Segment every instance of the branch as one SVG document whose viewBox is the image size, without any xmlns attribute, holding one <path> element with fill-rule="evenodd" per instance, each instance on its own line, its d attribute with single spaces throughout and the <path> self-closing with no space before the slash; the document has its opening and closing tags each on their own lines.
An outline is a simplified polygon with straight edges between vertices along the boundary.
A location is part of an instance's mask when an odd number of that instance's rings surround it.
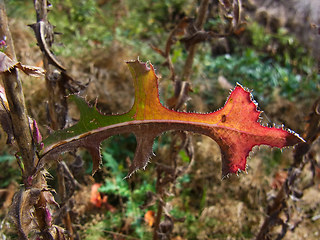
<svg viewBox="0 0 320 240">
<path fill-rule="evenodd" d="M 21 156 L 23 160 L 24 168 L 23 177 L 26 184 L 28 177 L 34 174 L 35 164 L 35 157 L 34 146 L 30 129 L 28 116 L 27 115 L 21 81 L 18 76 L 18 72 L 15 68 L 10 71 L 3 72 L 2 76 L 3 82 L 10 110 L 10 114 L 13 125 L 13 129 L 14 137 L 17 143 Z M 9 28 L 6 14 L 5 9 L 4 1 L 0 0 L 0 39 L 6 38 L 7 46 L 7 54 L 14 60 L 16 60 L 15 52 L 14 51 L 13 42 Z"/>
<path fill-rule="evenodd" d="M 282 232 L 279 236 L 283 237 L 286 233 L 288 228 L 288 224 L 278 221 L 281 213 L 285 211 L 288 205 L 287 203 L 291 196 L 295 198 L 302 197 L 302 191 L 305 189 L 314 185 L 314 181 L 311 181 L 311 183 L 301 191 L 296 189 L 296 183 L 299 179 L 301 175 L 302 171 L 308 162 L 312 164 L 313 159 L 312 154 L 309 154 L 312 145 L 320 135 L 320 114 L 319 110 L 320 102 L 320 97 L 314 103 L 312 111 L 309 115 L 307 121 L 306 129 L 304 135 L 306 142 L 301 142 L 295 147 L 294 160 L 291 166 L 286 180 L 283 184 L 280 190 L 274 200 L 268 211 L 268 215 L 266 218 L 257 235 L 256 240 L 267 239 L 267 235 L 271 230 L 273 226 L 281 224 L 282 226 Z M 290 214 L 287 214 L 287 223 L 290 219 Z M 312 173 L 314 179 L 315 175 L 316 174 Z"/>
<path fill-rule="evenodd" d="M 47 18 L 47 0 L 34 0 L 34 4 L 36 12 L 37 18 L 37 23 L 29 25 L 34 31 L 39 46 L 43 54 L 44 67 L 46 71 L 46 86 L 48 93 L 48 104 L 50 127 L 54 130 L 62 129 L 65 125 L 68 108 L 65 96 L 67 95 L 65 86 L 63 85 L 71 78 L 66 74 L 66 70 L 64 66 L 56 59 L 55 55 L 51 52 L 50 48 L 54 41 L 54 35 L 53 26 L 49 22 Z M 53 67 L 57 68 L 60 71 L 56 71 Z"/>
<path fill-rule="evenodd" d="M 192 71 L 193 60 L 197 49 L 197 45 L 196 44 L 189 46 L 189 52 L 184 68 L 182 76 L 182 80 L 187 81 L 189 81 Z M 209 0 L 202 0 L 198 14 L 195 24 L 195 27 L 199 30 L 203 28 L 204 23 L 206 19 L 207 11 L 209 3 Z"/>
</svg>

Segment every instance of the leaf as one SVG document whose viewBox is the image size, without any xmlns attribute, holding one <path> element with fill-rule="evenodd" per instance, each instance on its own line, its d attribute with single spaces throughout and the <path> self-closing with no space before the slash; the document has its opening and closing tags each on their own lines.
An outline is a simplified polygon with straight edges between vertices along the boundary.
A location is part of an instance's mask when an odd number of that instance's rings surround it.
<svg viewBox="0 0 320 240">
<path fill-rule="evenodd" d="M 98 191 L 102 184 L 96 183 L 92 185 L 91 189 L 90 202 L 95 206 L 99 208 L 101 208 L 101 206 L 107 202 L 107 196 L 104 196 L 102 199 L 100 192 Z"/>
<path fill-rule="evenodd" d="M 44 76 L 45 72 L 42 68 L 38 67 L 22 65 L 21 63 L 13 60 L 4 53 L 2 52 L 0 52 L 0 73 L 6 72 L 9 71 L 14 68 L 18 68 L 24 72 L 26 74 L 35 77 L 39 77 Z"/>
<path fill-rule="evenodd" d="M 145 213 L 144 217 L 144 221 L 151 227 L 154 225 L 155 221 L 155 212 L 151 210 L 149 210 Z"/>
<path fill-rule="evenodd" d="M 9 70 L 16 66 L 17 62 L 14 61 L 4 53 L 2 52 L 0 52 L 0 70 L 1 74 L 2 72 L 11 71 Z"/>
<path fill-rule="evenodd" d="M 17 193 L 15 195 L 12 202 L 8 215 L 13 222 L 14 222 L 20 237 L 19 239 L 28 239 L 28 234 L 36 229 L 36 224 L 34 220 L 34 205 L 38 202 L 40 195 L 42 189 L 33 188 L 26 190 L 21 190 Z"/>
<path fill-rule="evenodd" d="M 41 77 L 45 75 L 45 70 L 39 67 L 23 65 L 21 63 L 17 63 L 16 67 L 23 71 L 26 74 L 33 77 Z"/>
<path fill-rule="evenodd" d="M 206 114 L 179 112 L 167 109 L 160 102 L 158 92 L 158 79 L 151 64 L 149 68 L 146 63 L 136 60 L 127 63 L 133 76 L 135 92 L 135 101 L 130 111 L 120 115 L 101 115 L 95 106 L 89 107 L 85 100 L 76 95 L 70 95 L 70 99 L 75 102 L 80 111 L 80 119 L 77 124 L 69 128 L 55 132 L 44 140 L 44 149 L 40 152 L 43 163 L 44 162 L 63 152 L 79 147 L 86 147 L 93 157 L 93 173 L 98 169 L 101 162 L 99 144 L 105 139 L 113 135 L 128 133 L 133 133 L 137 141 L 137 146 L 134 158 L 130 167 L 128 176 L 140 168 L 145 168 L 151 156 L 154 139 L 165 131 L 175 130 L 186 131 L 203 134 L 210 137 L 220 145 L 222 159 L 222 175 L 225 176 L 230 173 L 235 173 L 246 170 L 246 158 L 255 145 L 267 145 L 280 148 L 287 146 L 292 146 L 304 140 L 292 131 L 273 127 L 261 126 L 258 121 L 261 113 L 251 98 L 251 93 L 238 84 L 230 95 L 224 107 L 216 112 Z"/>
</svg>

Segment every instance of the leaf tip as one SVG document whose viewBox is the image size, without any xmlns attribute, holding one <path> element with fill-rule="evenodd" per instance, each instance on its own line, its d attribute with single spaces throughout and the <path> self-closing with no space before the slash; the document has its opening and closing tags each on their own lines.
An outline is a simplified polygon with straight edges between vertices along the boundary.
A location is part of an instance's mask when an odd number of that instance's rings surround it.
<svg viewBox="0 0 320 240">
<path fill-rule="evenodd" d="M 286 138 L 287 146 L 293 146 L 297 144 L 302 142 L 305 143 L 306 141 L 301 137 L 300 136 L 300 135 L 289 129 L 284 130 L 287 131 L 289 133 L 287 137 Z"/>
<path fill-rule="evenodd" d="M 101 150 L 100 145 L 99 143 L 97 148 L 96 144 L 93 144 L 93 146 L 88 146 L 86 147 L 92 157 L 93 162 L 92 173 L 92 177 L 100 168 L 100 166 L 102 162 L 101 157 Z"/>
<path fill-rule="evenodd" d="M 133 60 L 127 61 L 126 62 L 128 65 L 131 71 L 131 68 L 136 74 L 137 75 L 143 74 L 150 71 L 152 67 L 153 70 L 153 68 L 151 64 L 150 63 L 151 68 L 149 67 L 147 63 L 140 61 L 139 58 L 137 60 Z"/>
</svg>

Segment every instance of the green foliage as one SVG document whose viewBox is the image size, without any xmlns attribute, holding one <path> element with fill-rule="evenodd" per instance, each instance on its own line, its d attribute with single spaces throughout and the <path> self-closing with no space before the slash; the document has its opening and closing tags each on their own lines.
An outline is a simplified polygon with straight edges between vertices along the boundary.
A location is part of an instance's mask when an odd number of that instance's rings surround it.
<svg viewBox="0 0 320 240">
<path fill-rule="evenodd" d="M 103 164 L 110 174 L 105 178 L 105 182 L 99 189 L 99 191 L 107 195 L 112 204 L 116 205 L 116 208 L 121 208 L 114 213 L 108 213 L 105 217 L 105 229 L 112 231 L 117 231 L 123 224 L 126 219 L 131 219 L 130 228 L 132 232 L 131 236 L 139 237 L 141 239 L 150 239 L 152 235 L 148 231 L 143 221 L 143 216 L 145 211 L 140 209 L 140 206 L 145 202 L 148 191 L 155 192 L 155 182 L 150 180 L 150 176 L 140 175 L 142 179 L 136 179 L 135 184 L 131 186 L 130 182 L 123 179 L 127 173 L 125 160 L 128 155 L 132 157 L 133 153 L 132 147 L 133 149 L 135 146 L 135 139 L 132 134 L 130 137 L 116 136 L 108 140 L 104 143 L 102 155 L 103 155 Z"/>
<path fill-rule="evenodd" d="M 279 167 L 282 162 L 283 165 L 282 156 L 282 151 L 278 149 L 274 149 L 271 155 L 265 154 L 263 154 L 263 157 L 264 161 L 263 161 L 266 174 L 269 175 L 276 169 L 279 169 Z"/>
<path fill-rule="evenodd" d="M 184 150 L 181 150 L 179 153 L 179 155 L 183 162 L 184 162 L 188 163 L 190 160 L 187 154 Z"/>
<path fill-rule="evenodd" d="M 20 18 L 24 20 L 25 21 L 31 21 L 35 19 L 35 15 L 33 1 L 17 0 L 5 0 L 5 4 L 8 17 Z"/>
<path fill-rule="evenodd" d="M 317 63 L 310 53 L 294 36 L 281 27 L 276 33 L 269 33 L 264 27 L 249 19 L 244 34 L 240 36 L 231 36 L 227 38 L 231 51 L 229 54 L 213 56 L 210 50 L 210 44 L 201 45 L 200 52 L 194 59 L 194 79 L 202 79 L 205 72 L 205 79 L 216 79 L 220 76 L 224 76 L 232 85 L 238 82 L 253 90 L 256 98 L 263 104 L 267 104 L 279 96 L 292 101 L 299 101 L 307 97 L 312 96 L 316 97 L 319 90 L 320 75 L 317 74 L 316 67 Z M 206 100 L 208 105 L 217 107 L 217 102 L 213 102 L 208 98 L 214 93 L 219 95 L 219 86 L 217 82 L 210 80 L 210 86 L 205 88 L 201 93 Z M 194 80 L 196 84 L 203 85 L 203 81 Z M 195 83 L 195 89 L 197 92 L 197 86 Z M 239 45 L 239 38 L 242 43 Z"/>
<path fill-rule="evenodd" d="M 105 162 L 104 166 L 111 170 L 110 171 L 112 178 L 106 179 L 105 178 L 106 182 L 100 189 L 101 192 L 108 194 L 112 193 L 117 195 L 121 197 L 129 197 L 130 195 L 130 190 L 127 181 L 123 181 L 124 176 L 125 178 L 125 174 L 122 170 L 121 172 L 122 165 L 119 165 L 117 161 L 113 158 L 111 154 L 104 152 L 103 154 L 103 158 Z"/>
<path fill-rule="evenodd" d="M 11 182 L 18 181 L 19 183 L 19 181 L 18 177 L 20 173 L 19 170 L 15 164 L 14 160 L 16 158 L 11 155 L 6 154 L 8 153 L 2 153 L 4 154 L 0 156 L 0 169 L 6 169 L 6 171 L 2 171 L 1 173 L 0 180 L 0 188 L 4 188 L 8 186 Z"/>
<path fill-rule="evenodd" d="M 129 46 L 134 50 L 138 52 L 141 57 L 145 57 L 152 58 L 154 63 L 158 63 L 155 59 L 161 61 L 161 57 L 152 50 L 144 41 L 151 42 L 155 45 L 163 44 L 165 37 L 173 26 L 172 23 L 179 20 L 181 16 L 186 15 L 194 10 L 194 0 L 177 0 L 155 1 L 138 0 L 118 1 L 112 0 L 100 5 L 98 1 L 92 0 L 51 0 L 53 6 L 48 16 L 50 21 L 55 27 L 55 31 L 63 33 L 61 36 L 57 36 L 57 43 L 61 42 L 64 45 L 59 44 L 53 45 L 53 50 L 57 55 L 72 56 L 83 54 L 89 50 L 98 46 L 111 46 L 116 41 Z M 19 0 L 14 0 L 7 4 L 8 12 L 9 16 L 35 22 L 35 15 L 32 2 Z"/>
<path fill-rule="evenodd" d="M 96 224 L 92 225 L 86 229 L 85 234 L 85 240 L 94 240 L 99 239 L 106 236 L 103 230 L 105 229 L 105 222 L 101 221 L 97 223 Z"/>
<path fill-rule="evenodd" d="M 238 234 L 222 233 L 215 230 L 222 226 L 226 224 L 225 222 L 220 219 L 210 217 L 202 218 L 201 213 L 197 214 L 190 214 L 190 212 L 175 207 L 171 210 L 170 214 L 176 219 L 183 218 L 186 220 L 181 223 L 175 223 L 180 226 L 177 227 L 183 230 L 186 239 L 225 239 L 231 236 L 235 237 L 235 239 L 252 239 L 253 235 L 250 226 L 243 226 L 242 232 L 236 233 Z"/>
<path fill-rule="evenodd" d="M 3 163 L 7 161 L 13 161 L 15 158 L 11 155 L 3 154 L 5 155 L 1 155 L 0 158 L 0 163 Z"/>
<path fill-rule="evenodd" d="M 256 94 L 264 103 L 268 103 L 278 91 L 282 97 L 292 100 L 302 98 L 309 95 L 311 92 L 315 93 L 317 83 L 320 79 L 320 76 L 315 75 L 308 76 L 294 73 L 291 68 L 282 66 L 271 58 L 269 58 L 262 54 L 260 54 L 251 48 L 247 48 L 240 54 L 230 55 L 228 54 L 214 58 L 213 60 L 209 55 L 204 63 L 205 69 L 209 74 L 210 78 L 213 78 L 221 75 L 227 78 L 229 82 L 233 84 L 237 82 L 246 86 L 251 89 L 254 89 Z"/>
<path fill-rule="evenodd" d="M 267 33 L 264 27 L 263 27 L 259 24 L 257 22 L 253 22 L 250 24 L 248 24 L 248 26 L 247 30 L 249 31 L 249 35 L 251 38 L 252 46 L 257 50 L 261 50 L 259 51 L 266 49 L 267 46 L 269 45 L 272 38 L 270 34 L 267 34 Z"/>
<path fill-rule="evenodd" d="M 56 45 L 54 47 L 56 54 L 60 55 L 69 56 L 82 53 L 96 45 L 94 44 L 100 43 L 106 45 L 110 44 L 112 39 L 112 35 L 109 29 L 110 29 L 113 23 L 109 22 L 105 23 L 104 20 L 106 19 L 97 4 L 97 1 L 91 0 L 87 1 L 83 0 L 79 1 L 73 0 L 63 1 L 57 0 L 53 0 L 52 3 L 54 7 L 50 14 L 48 15 L 51 23 L 55 26 L 57 31 L 63 33 L 63 35 L 57 39 L 63 42 L 63 47 Z M 61 9 L 65 13 L 61 15 Z"/>
<path fill-rule="evenodd" d="M 246 34 L 251 48 L 260 53 L 263 53 L 262 57 L 272 59 L 283 67 L 287 68 L 297 74 L 311 74 L 314 67 L 315 63 L 310 51 L 301 45 L 301 44 L 287 29 L 283 28 L 279 28 L 276 33 L 269 33 L 264 27 L 253 21 L 250 21 L 247 26 Z M 239 47 L 236 51 L 242 52 Z"/>
</svg>

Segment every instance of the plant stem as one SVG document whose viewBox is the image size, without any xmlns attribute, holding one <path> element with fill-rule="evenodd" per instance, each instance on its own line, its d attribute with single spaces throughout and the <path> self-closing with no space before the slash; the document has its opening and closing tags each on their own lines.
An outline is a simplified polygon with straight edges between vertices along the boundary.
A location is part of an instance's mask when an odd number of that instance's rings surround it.
<svg viewBox="0 0 320 240">
<path fill-rule="evenodd" d="M 189 47 L 189 52 L 184 68 L 182 76 L 182 80 L 185 81 L 189 81 L 192 73 L 192 67 L 195 54 L 197 50 L 197 44 L 194 44 Z M 202 0 L 198 13 L 197 18 L 195 24 L 195 26 L 197 30 L 201 30 L 202 29 L 205 22 L 208 8 L 209 2 L 209 0 Z"/>
<path fill-rule="evenodd" d="M 158 203 L 157 214 L 154 226 L 153 240 L 158 240 L 158 232 L 161 219 L 163 210 L 163 208 L 162 204 L 159 200 Z"/>
<path fill-rule="evenodd" d="M 45 78 L 46 82 L 46 86 L 48 93 L 48 107 L 49 119 L 51 129 L 56 130 L 62 129 L 64 127 L 66 120 L 67 108 L 67 104 L 65 96 L 67 95 L 64 87 L 62 81 L 62 77 L 61 73 L 55 75 L 53 66 L 51 65 L 47 56 L 43 51 L 43 63 L 46 74 Z M 34 0 L 34 4 L 38 23 L 41 21 L 45 23 L 45 31 L 44 35 L 50 39 L 46 43 L 50 48 L 54 38 L 54 34 L 53 29 L 48 21 L 47 16 L 47 0 Z M 52 80 L 55 79 L 56 81 Z M 58 77 L 58 79 L 55 78 Z"/>
<path fill-rule="evenodd" d="M 308 123 L 306 126 L 304 136 L 306 142 L 299 143 L 295 146 L 294 159 L 293 163 L 292 163 L 286 179 L 268 211 L 268 215 L 265 219 L 263 224 L 260 229 L 257 235 L 256 240 L 261 240 L 268 239 L 268 234 L 279 218 L 279 215 L 284 211 L 288 204 L 287 205 L 288 200 L 292 194 L 295 186 L 296 181 L 299 180 L 301 173 L 305 166 L 310 160 L 310 156 L 308 156 L 309 151 L 312 145 L 316 140 L 319 136 L 320 116 L 318 110 L 320 103 L 320 97 L 315 101 L 312 112 L 308 115 Z M 287 231 L 287 227 L 282 232 L 277 239 L 282 239 L 285 235 Z M 315 182 L 313 180 L 308 187 L 312 186 Z"/>
<path fill-rule="evenodd" d="M 22 88 L 22 84 L 18 76 L 18 72 L 15 68 L 8 72 L 8 71 L 2 74 L 3 83 L 5 90 L 10 110 L 10 116 L 12 121 L 13 127 L 13 131 L 14 137 L 17 143 L 19 151 L 23 161 L 24 167 L 23 177 L 26 187 L 29 187 L 26 179 L 34 174 L 35 166 L 35 155 L 31 132 L 30 129 L 29 121 L 26 110 L 24 97 Z M 6 38 L 7 47 L 6 52 L 13 60 L 16 60 L 14 49 L 13 41 L 11 35 L 8 24 L 7 15 L 6 16 L 4 1 L 0 0 L 0 39 Z"/>
<path fill-rule="evenodd" d="M 46 86 L 48 93 L 48 119 L 51 129 L 55 130 L 59 130 L 64 128 L 66 122 L 66 118 L 68 109 L 66 98 L 66 90 L 63 83 L 62 79 L 63 77 L 61 73 L 55 74 L 54 71 L 55 68 L 51 63 L 44 51 L 43 53 L 43 59 L 44 69 L 46 70 L 46 74 L 45 78 L 46 82 Z M 48 20 L 47 0 L 34 0 L 34 5 L 36 13 L 37 19 L 37 23 L 44 22 L 45 26 L 51 26 Z M 67 204 L 68 199 L 66 199 L 66 188 L 64 178 L 63 169 L 58 174 L 58 178 L 59 188 L 58 192 L 62 201 L 61 205 Z M 62 221 L 68 232 L 70 236 L 70 240 L 74 240 L 74 233 L 71 219 L 69 211 L 67 211 L 63 217 Z M 54 37 L 53 27 L 45 27 L 45 36 L 52 40 L 47 42 L 48 47 L 51 47 Z M 54 78 L 57 76 L 58 80 Z M 60 163 L 58 167 L 61 167 Z M 52 81 L 55 79 L 57 81 Z"/>
</svg>

